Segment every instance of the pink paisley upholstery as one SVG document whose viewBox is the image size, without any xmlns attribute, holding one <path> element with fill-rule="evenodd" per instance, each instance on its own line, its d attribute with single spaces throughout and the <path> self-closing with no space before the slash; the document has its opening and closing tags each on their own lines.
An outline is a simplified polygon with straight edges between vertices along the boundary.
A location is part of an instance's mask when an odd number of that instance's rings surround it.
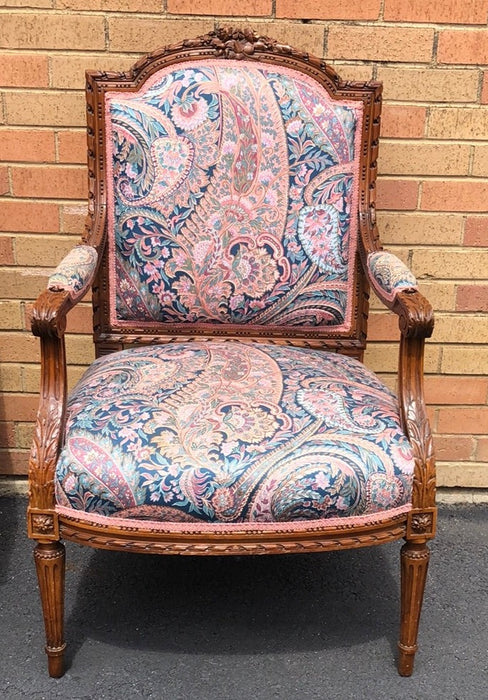
<svg viewBox="0 0 488 700">
<path fill-rule="evenodd" d="M 70 292 L 72 299 L 76 300 L 82 297 L 90 287 L 97 264 L 97 251 L 93 247 L 85 245 L 79 245 L 71 250 L 65 257 L 50 276 L 48 282 L 48 289 L 55 291 L 65 290 Z"/>
<path fill-rule="evenodd" d="M 417 281 L 414 275 L 404 263 L 393 254 L 385 251 L 377 251 L 368 255 L 368 268 L 370 281 L 374 289 L 386 300 L 392 302 L 399 291 L 406 289 L 417 289 Z"/>
<path fill-rule="evenodd" d="M 337 354 L 278 345 L 196 341 L 130 349 L 95 360 L 69 399 L 65 444 L 57 466 L 56 483 L 58 509 L 67 514 L 75 512 L 97 522 L 118 518 L 146 520 L 163 524 L 183 522 L 215 525 L 219 523 L 313 521 L 338 518 L 345 522 L 386 516 L 409 509 L 413 467 L 411 447 L 400 426 L 396 399 L 374 374 L 356 360 Z"/>
<path fill-rule="evenodd" d="M 111 322 L 125 328 L 136 321 L 152 325 L 159 322 L 261 326 L 333 326 L 336 332 L 351 327 L 353 273 L 357 244 L 357 210 L 359 145 L 363 103 L 333 100 L 319 83 L 298 71 L 262 63 L 218 62 L 208 60 L 161 69 L 137 92 L 108 94 L 106 104 L 109 234 L 110 272 L 114 289 L 111 299 Z"/>
</svg>

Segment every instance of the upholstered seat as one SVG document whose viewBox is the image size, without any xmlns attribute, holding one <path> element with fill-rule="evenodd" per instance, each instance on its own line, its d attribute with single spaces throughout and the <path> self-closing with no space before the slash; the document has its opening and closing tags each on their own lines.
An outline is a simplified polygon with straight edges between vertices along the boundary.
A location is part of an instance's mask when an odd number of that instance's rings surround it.
<svg viewBox="0 0 488 700">
<path fill-rule="evenodd" d="M 341 355 L 268 344 L 252 345 L 236 342 L 192 343 L 131 349 L 96 360 L 69 400 L 66 438 L 57 469 L 57 498 L 61 512 L 68 514 L 71 507 L 100 522 L 100 516 L 179 522 L 300 521 L 310 519 L 341 518 L 354 521 L 376 513 L 388 518 L 409 508 L 413 470 L 412 449 L 400 426 L 397 401 L 375 375 L 356 360 Z"/>
<path fill-rule="evenodd" d="M 87 73 L 89 205 L 85 236 L 54 271 L 33 309 L 32 328 L 41 338 L 41 399 L 30 464 L 29 535 L 37 541 L 35 556 L 45 620 L 50 675 L 63 674 L 64 538 L 94 547 L 160 554 L 275 554 L 359 547 L 405 538 L 402 554 L 402 615 L 399 672 L 411 674 L 429 553 L 426 543 L 435 533 L 435 477 L 431 437 L 423 395 L 422 371 L 424 341 L 433 330 L 432 308 L 419 292 L 415 278 L 402 261 L 381 248 L 376 222 L 375 187 L 381 104 L 380 83 L 344 83 L 324 61 L 248 31 L 222 29 L 144 57 L 127 73 Z M 369 287 L 398 316 L 401 333 L 397 398 L 362 362 L 366 345 Z M 67 314 L 91 288 L 96 360 L 68 396 L 64 337 Z"/>
</svg>

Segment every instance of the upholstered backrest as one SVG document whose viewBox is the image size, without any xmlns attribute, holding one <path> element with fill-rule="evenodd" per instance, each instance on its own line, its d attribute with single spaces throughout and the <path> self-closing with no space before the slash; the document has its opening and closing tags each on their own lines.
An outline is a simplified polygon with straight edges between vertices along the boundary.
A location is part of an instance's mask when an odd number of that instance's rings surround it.
<svg viewBox="0 0 488 700">
<path fill-rule="evenodd" d="M 157 71 L 136 92 L 107 92 L 105 100 L 109 264 L 111 282 L 110 321 L 120 326 L 161 323 L 332 327 L 338 331 L 350 329 L 358 231 L 358 175 L 362 126 L 362 101 L 332 99 L 326 89 L 310 76 L 290 68 L 252 61 L 207 59 L 167 66 Z"/>
</svg>

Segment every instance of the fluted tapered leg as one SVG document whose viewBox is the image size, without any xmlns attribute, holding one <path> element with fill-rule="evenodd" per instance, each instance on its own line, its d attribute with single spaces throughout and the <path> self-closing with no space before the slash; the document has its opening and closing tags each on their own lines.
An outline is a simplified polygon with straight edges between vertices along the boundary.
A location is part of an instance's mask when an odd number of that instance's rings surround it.
<svg viewBox="0 0 488 700">
<path fill-rule="evenodd" d="M 401 554 L 401 627 L 400 632 L 398 670 L 400 675 L 407 676 L 412 675 L 415 654 L 417 650 L 417 636 L 430 553 L 429 549 L 426 544 L 408 542 L 402 547 Z"/>
<path fill-rule="evenodd" d="M 63 675 L 64 671 L 63 659 L 65 647 L 63 634 L 64 618 L 64 592 L 65 570 L 65 546 L 59 542 L 39 543 L 34 550 L 34 555 L 40 591 L 45 626 L 46 640 L 46 652 L 48 656 L 48 668 L 50 677 L 59 677 Z"/>
</svg>

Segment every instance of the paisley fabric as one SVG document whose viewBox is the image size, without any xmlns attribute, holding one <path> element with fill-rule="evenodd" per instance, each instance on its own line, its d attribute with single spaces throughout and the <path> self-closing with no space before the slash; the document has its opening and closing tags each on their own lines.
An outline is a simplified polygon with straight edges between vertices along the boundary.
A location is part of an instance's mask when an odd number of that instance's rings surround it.
<svg viewBox="0 0 488 700">
<path fill-rule="evenodd" d="M 412 449 L 400 426 L 396 398 L 371 371 L 355 360 L 338 354 L 274 345 L 216 341 L 210 342 L 172 343 L 160 346 L 134 348 L 97 359 L 85 374 L 69 399 L 65 442 L 55 473 L 58 506 L 98 517 L 196 523 L 285 522 L 356 517 L 407 507 L 410 501 L 413 469 Z"/>
<path fill-rule="evenodd" d="M 417 289 L 417 281 L 414 275 L 404 263 L 393 254 L 385 251 L 378 251 L 369 254 L 367 262 L 370 280 L 375 290 L 379 292 L 383 298 L 393 301 L 398 291 L 405 289 Z"/>
<path fill-rule="evenodd" d="M 127 327 L 135 322 L 204 324 L 208 323 L 289 326 L 333 326 L 335 331 L 349 329 L 351 322 L 351 298 L 356 250 L 359 140 L 361 134 L 362 102 L 335 102 L 315 80 L 296 71 L 255 62 L 209 60 L 162 69 L 136 93 L 107 93 L 106 103 L 110 268 L 115 291 L 111 300 L 111 323 Z"/>
<path fill-rule="evenodd" d="M 48 279 L 48 289 L 55 291 L 65 290 L 70 292 L 71 297 L 75 300 L 80 299 L 84 295 L 91 284 L 96 267 L 97 261 L 97 250 L 91 246 L 81 245 L 74 248 L 68 253 Z"/>
</svg>

